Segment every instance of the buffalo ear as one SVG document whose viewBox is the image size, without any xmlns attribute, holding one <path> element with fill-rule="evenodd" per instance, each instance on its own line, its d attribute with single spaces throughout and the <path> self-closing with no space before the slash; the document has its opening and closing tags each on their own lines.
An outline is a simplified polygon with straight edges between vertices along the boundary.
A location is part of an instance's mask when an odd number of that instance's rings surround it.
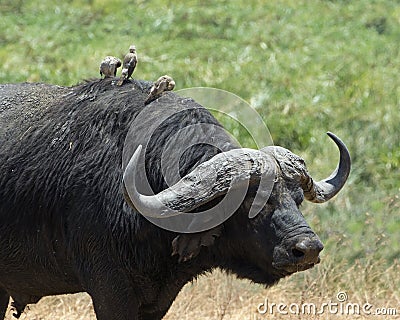
<svg viewBox="0 0 400 320">
<path fill-rule="evenodd" d="M 209 247 L 213 245 L 216 238 L 220 236 L 222 229 L 221 225 L 207 231 L 197 233 L 185 234 L 181 234 L 174 238 L 172 242 L 172 256 L 179 255 L 179 262 L 185 262 L 190 260 L 195 257 L 200 253 L 201 247 Z"/>
</svg>

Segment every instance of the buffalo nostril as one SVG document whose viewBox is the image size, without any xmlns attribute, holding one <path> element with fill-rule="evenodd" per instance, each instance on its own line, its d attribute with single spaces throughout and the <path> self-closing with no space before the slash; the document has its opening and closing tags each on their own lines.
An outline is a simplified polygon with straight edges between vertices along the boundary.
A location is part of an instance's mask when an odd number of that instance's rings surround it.
<svg viewBox="0 0 400 320">
<path fill-rule="evenodd" d="M 292 249 L 292 253 L 296 258 L 300 258 L 304 256 L 304 252 L 300 250 L 296 249 L 298 248 L 294 248 Z"/>
<path fill-rule="evenodd" d="M 306 263 L 318 263 L 319 261 L 319 253 L 323 248 L 323 246 L 321 242 L 317 239 L 311 239 L 307 238 L 297 242 L 292 250 L 292 252 L 293 256 L 301 260 L 301 262 Z"/>
</svg>

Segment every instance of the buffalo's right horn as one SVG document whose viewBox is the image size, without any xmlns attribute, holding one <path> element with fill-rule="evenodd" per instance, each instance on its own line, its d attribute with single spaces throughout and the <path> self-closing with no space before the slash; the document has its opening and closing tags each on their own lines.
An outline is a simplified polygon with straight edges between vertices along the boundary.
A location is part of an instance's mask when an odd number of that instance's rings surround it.
<svg viewBox="0 0 400 320">
<path fill-rule="evenodd" d="M 177 183 L 155 195 L 144 195 L 139 193 L 136 187 L 135 177 L 142 146 L 139 146 L 134 153 L 129 162 L 125 170 L 123 177 L 125 187 L 132 203 L 139 212 L 145 216 L 159 218 L 173 216 L 184 212 L 188 212 L 206 203 L 215 198 L 228 192 L 230 188 L 245 187 L 255 179 L 268 175 L 270 177 L 275 176 L 276 164 L 272 156 L 258 150 L 244 148 L 240 149 L 235 149 L 225 152 L 219 153 L 209 160 L 202 163 L 191 172 L 182 178 Z"/>
</svg>

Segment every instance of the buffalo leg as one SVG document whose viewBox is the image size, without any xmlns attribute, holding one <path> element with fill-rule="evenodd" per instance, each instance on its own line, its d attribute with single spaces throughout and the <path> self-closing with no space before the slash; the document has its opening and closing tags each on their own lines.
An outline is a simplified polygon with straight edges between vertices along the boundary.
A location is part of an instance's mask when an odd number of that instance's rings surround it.
<svg viewBox="0 0 400 320">
<path fill-rule="evenodd" d="M 141 312 L 140 315 L 140 320 L 161 320 L 167 312 L 168 310 L 164 311 L 157 311 L 150 313 L 145 313 Z"/>
<path fill-rule="evenodd" d="M 114 292 L 105 292 L 99 293 L 91 294 L 94 308 L 96 315 L 97 320 L 139 320 L 137 304 L 136 306 L 132 296 L 131 301 L 127 301 L 128 297 L 124 296 L 122 292 L 118 293 Z"/>
<path fill-rule="evenodd" d="M 94 310 L 96 314 L 97 320 L 134 320 L 139 319 L 138 306 L 138 300 L 135 296 L 131 287 L 131 285 L 122 279 L 117 277 L 108 277 L 105 279 L 96 278 L 96 283 L 92 284 L 88 292 L 91 296 L 93 302 Z"/>
<path fill-rule="evenodd" d="M 8 294 L 4 289 L 0 288 L 0 319 L 4 319 L 7 309 L 9 302 L 9 298 L 10 298 Z"/>
</svg>

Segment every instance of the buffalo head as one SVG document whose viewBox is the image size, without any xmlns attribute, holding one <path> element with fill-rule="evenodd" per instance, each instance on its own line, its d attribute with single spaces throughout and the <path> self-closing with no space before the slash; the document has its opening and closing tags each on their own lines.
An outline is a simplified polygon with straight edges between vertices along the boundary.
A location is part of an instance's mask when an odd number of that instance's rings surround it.
<svg viewBox="0 0 400 320">
<path fill-rule="evenodd" d="M 318 203 L 326 202 L 338 193 L 345 183 L 350 171 L 350 158 L 348 150 L 342 141 L 332 133 L 328 133 L 340 150 L 340 161 L 335 171 L 326 179 L 315 182 L 309 174 L 303 159 L 283 147 L 271 146 L 261 150 L 245 149 L 235 149 L 220 153 L 198 166 L 175 184 L 159 193 L 152 195 L 144 195 L 137 191 L 135 178 L 141 147 L 139 146 L 131 158 L 125 170 L 124 179 L 128 200 L 143 216 L 159 219 L 174 216 L 185 215 L 211 202 L 215 204 L 217 200 L 233 190 L 239 190 L 243 185 L 246 189 L 245 194 L 234 214 L 221 225 L 210 231 L 213 236 L 219 238 L 214 245 L 215 254 L 222 256 L 218 266 L 233 271 L 241 277 L 249 278 L 255 282 L 270 284 L 287 275 L 310 268 L 320 261 L 319 254 L 323 248 L 321 241 L 308 225 L 299 209 L 304 199 Z M 180 235 L 186 242 L 197 234 Z M 184 260 L 188 260 L 199 253 L 190 253 Z M 203 231 L 196 235 L 200 239 Z"/>
</svg>

